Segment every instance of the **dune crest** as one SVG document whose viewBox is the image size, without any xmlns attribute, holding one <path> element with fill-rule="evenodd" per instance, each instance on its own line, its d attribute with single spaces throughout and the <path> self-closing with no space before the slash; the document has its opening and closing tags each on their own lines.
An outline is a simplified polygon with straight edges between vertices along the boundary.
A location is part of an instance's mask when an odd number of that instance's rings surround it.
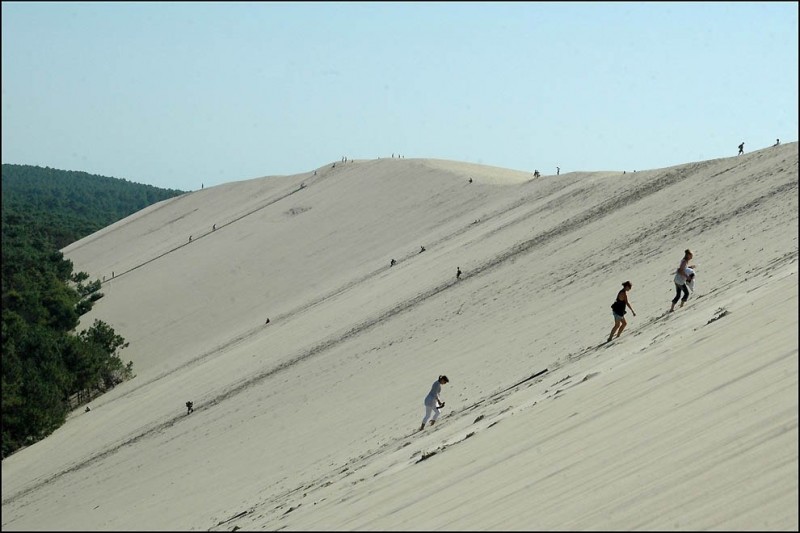
<svg viewBox="0 0 800 533">
<path fill-rule="evenodd" d="M 152 206 L 64 249 L 67 259 L 103 282 L 104 297 L 81 323 L 103 318 L 131 343 L 121 356 L 133 361 L 137 376 L 93 402 L 90 414 L 77 410 L 56 433 L 2 461 L 2 529 L 279 529 L 296 530 L 797 529 L 798 146 L 796 141 L 742 155 L 637 172 L 578 172 L 532 178 L 531 173 L 435 159 L 360 160 L 326 165 L 306 173 L 244 180 L 197 191 Z M 693 249 L 698 281 L 686 307 L 667 313 L 674 290 L 672 278 L 685 248 Z M 629 297 L 636 311 L 620 339 L 604 342 L 613 324 L 610 305 L 625 280 L 633 282 Z M 447 405 L 436 425 L 420 432 L 424 396 L 440 373 L 451 379 L 441 390 Z"/>
</svg>

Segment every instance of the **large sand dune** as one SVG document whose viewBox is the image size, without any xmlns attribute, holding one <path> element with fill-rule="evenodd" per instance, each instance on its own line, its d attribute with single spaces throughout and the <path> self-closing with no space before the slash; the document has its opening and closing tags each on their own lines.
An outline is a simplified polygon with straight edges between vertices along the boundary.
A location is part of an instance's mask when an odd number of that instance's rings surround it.
<svg viewBox="0 0 800 533">
<path fill-rule="evenodd" d="M 389 159 L 337 162 L 304 174 L 246 180 L 200 190 L 154 205 L 64 249 L 76 268 L 104 281 L 102 298 L 81 324 L 104 319 L 131 343 L 120 356 L 134 362 L 136 377 L 94 401 L 88 414 L 79 409 L 51 436 L 2 462 L 2 526 L 4 530 L 233 529 L 299 530 L 798 529 L 798 146 L 795 142 L 739 156 L 638 172 L 578 172 L 532 179 L 531 173 L 441 160 Z M 699 280 L 686 307 L 667 314 L 674 292 L 672 277 L 686 247 L 693 250 Z M 629 296 L 636 313 L 620 339 L 604 344 L 613 323 L 609 307 L 624 280 L 634 282 Z M 451 378 L 441 393 L 447 404 L 437 425 L 418 433 L 423 398 L 442 372 Z M 185 401 L 193 400 L 196 412 L 186 415 Z"/>
</svg>

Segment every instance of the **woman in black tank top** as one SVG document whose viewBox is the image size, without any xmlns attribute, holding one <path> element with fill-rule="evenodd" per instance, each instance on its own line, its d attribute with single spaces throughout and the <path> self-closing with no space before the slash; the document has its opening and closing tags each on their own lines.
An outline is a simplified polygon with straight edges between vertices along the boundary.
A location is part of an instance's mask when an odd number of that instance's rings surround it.
<svg viewBox="0 0 800 533">
<path fill-rule="evenodd" d="M 618 292 L 616 300 L 611 306 L 614 319 L 614 325 L 608 338 L 607 342 L 611 341 L 615 334 L 618 338 L 625 328 L 627 323 L 624 317 L 626 310 L 626 305 L 632 312 L 633 316 L 636 316 L 636 314 L 627 298 L 627 293 L 632 287 L 631 281 L 627 281 L 622 284 L 623 289 Z"/>
</svg>

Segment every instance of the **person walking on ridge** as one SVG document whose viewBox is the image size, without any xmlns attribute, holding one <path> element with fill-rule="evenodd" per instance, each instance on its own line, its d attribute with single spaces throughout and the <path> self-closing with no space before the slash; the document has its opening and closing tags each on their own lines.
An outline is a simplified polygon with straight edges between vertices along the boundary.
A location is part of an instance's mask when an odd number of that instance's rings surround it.
<svg viewBox="0 0 800 533">
<path fill-rule="evenodd" d="M 446 375 L 440 375 L 436 381 L 433 384 L 430 391 L 424 400 L 426 411 L 419 431 L 425 430 L 425 425 L 432 413 L 434 413 L 430 421 L 430 425 L 433 426 L 440 414 L 440 408 L 445 406 L 445 402 L 441 401 L 439 395 L 443 384 L 447 384 L 449 380 Z"/>
<path fill-rule="evenodd" d="M 745 152 L 743 152 L 744 146 L 744 142 L 743 142 L 738 146 L 739 150 L 739 151 L 737 155 L 741 155 Z"/>
<path fill-rule="evenodd" d="M 616 333 L 616 337 L 618 338 L 626 327 L 627 323 L 624 317 L 626 310 L 626 305 L 631 311 L 634 317 L 636 314 L 627 298 L 627 293 L 632 287 L 631 281 L 626 281 L 622 283 L 622 288 L 618 293 L 615 301 L 611 306 L 614 321 L 614 325 L 606 342 L 610 342 Z"/>
</svg>

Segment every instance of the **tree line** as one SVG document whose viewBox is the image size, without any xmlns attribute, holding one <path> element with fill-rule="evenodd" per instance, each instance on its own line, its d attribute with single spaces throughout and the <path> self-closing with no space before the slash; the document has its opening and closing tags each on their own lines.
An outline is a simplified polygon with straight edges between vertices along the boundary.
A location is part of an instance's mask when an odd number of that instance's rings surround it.
<svg viewBox="0 0 800 533">
<path fill-rule="evenodd" d="M 70 410 L 133 376 L 132 362 L 123 363 L 119 352 L 129 345 L 111 326 L 97 318 L 89 328 L 77 331 L 80 319 L 102 296 L 100 280 L 91 281 L 85 272 L 74 272 L 72 262 L 63 257 L 62 248 L 154 203 L 182 194 L 180 190 L 162 189 L 114 178 L 34 166 L 2 164 L 2 458 L 43 438 L 63 424 Z"/>
</svg>

